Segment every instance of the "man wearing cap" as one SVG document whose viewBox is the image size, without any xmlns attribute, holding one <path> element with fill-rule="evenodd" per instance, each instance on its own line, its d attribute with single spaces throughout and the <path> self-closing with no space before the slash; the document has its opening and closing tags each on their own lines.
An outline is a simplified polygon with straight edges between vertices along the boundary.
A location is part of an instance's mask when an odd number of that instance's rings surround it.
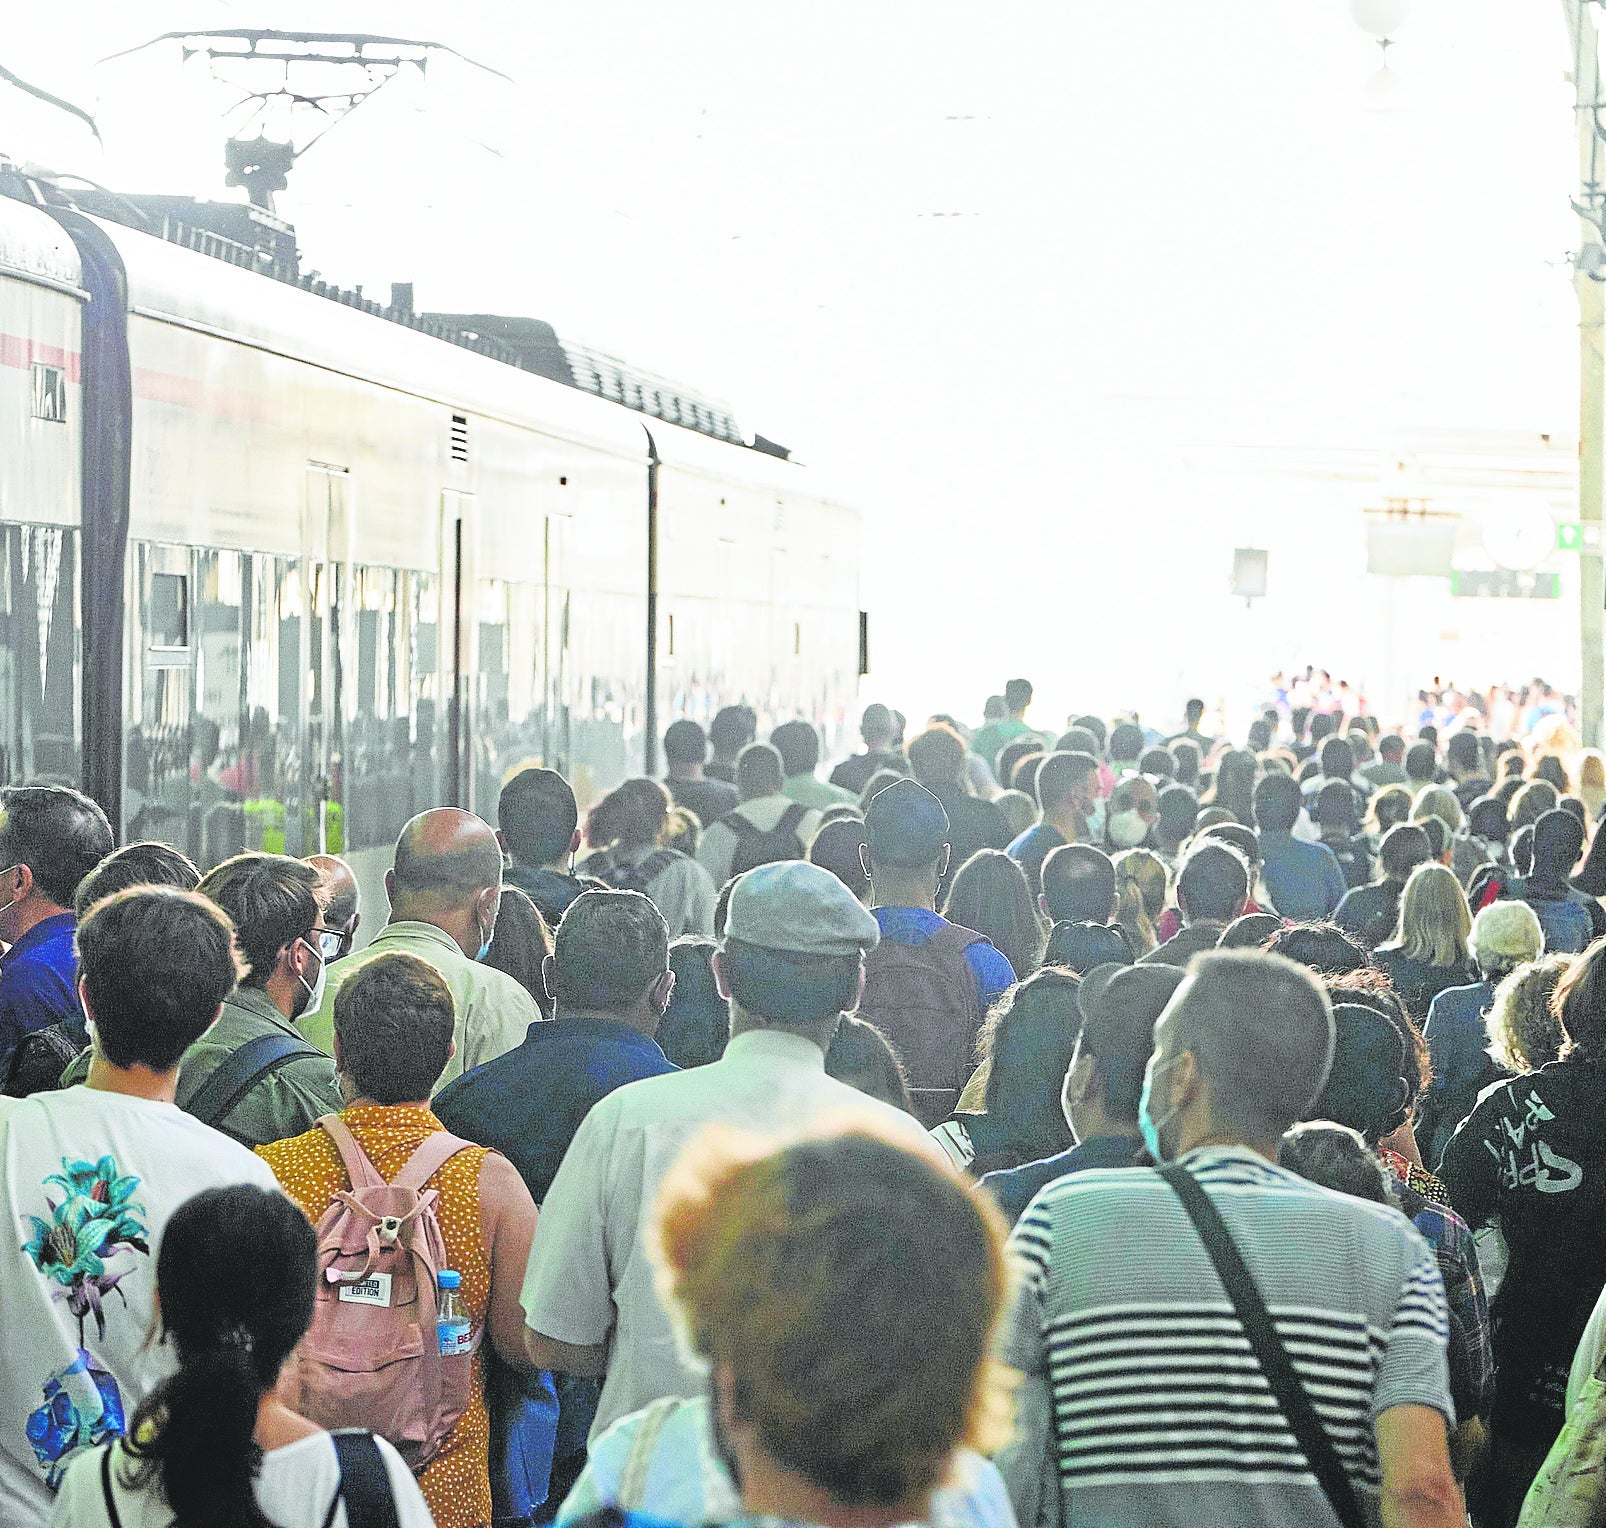
<svg viewBox="0 0 1606 1528">
<path fill-rule="evenodd" d="M 872 908 L 881 943 L 866 959 L 867 986 L 859 1014 L 875 1023 L 901 1053 L 919 1107 L 925 1108 L 924 1092 L 953 1092 L 954 1098 L 934 1100 L 925 1112 L 936 1120 L 945 1117 L 973 1068 L 976 1037 L 989 1006 L 1016 981 L 1009 960 L 980 933 L 952 924 L 935 912 L 936 893 L 950 861 L 949 820 L 940 799 L 913 780 L 901 779 L 872 797 L 865 814 L 866 845 L 860 851 L 862 864 L 872 881 Z"/>
<path fill-rule="evenodd" d="M 1130 1167 L 1142 1146 L 1138 1114 L 1145 1068 L 1153 1048 L 1153 1027 L 1184 978 L 1183 970 L 1171 966 L 1105 964 L 1087 973 L 1076 994 L 1084 1021 L 1065 1080 L 1062 1101 L 1066 1119 L 1079 1144 L 1053 1157 L 984 1175 L 980 1186 L 992 1193 L 1012 1225 L 1041 1188 L 1061 1177 L 1088 1169 Z"/>
<path fill-rule="evenodd" d="M 844 1013 L 855 1008 L 863 982 L 863 956 L 880 938 L 875 921 L 836 876 L 816 865 L 789 860 L 759 867 L 738 879 L 731 895 L 722 945 L 714 957 L 715 982 L 730 1004 L 731 1038 L 722 1058 L 710 1065 L 627 1084 L 598 1102 L 584 1118 L 544 1200 L 522 1292 L 528 1354 L 540 1368 L 576 1374 L 607 1375 L 591 1436 L 659 1397 L 703 1394 L 707 1379 L 686 1364 L 659 1298 L 642 1234 L 659 1184 L 688 1140 L 706 1125 L 717 1122 L 757 1131 L 795 1130 L 846 1110 L 874 1117 L 880 1126 L 944 1161 L 914 1118 L 825 1075 L 823 1059 Z"/>
</svg>

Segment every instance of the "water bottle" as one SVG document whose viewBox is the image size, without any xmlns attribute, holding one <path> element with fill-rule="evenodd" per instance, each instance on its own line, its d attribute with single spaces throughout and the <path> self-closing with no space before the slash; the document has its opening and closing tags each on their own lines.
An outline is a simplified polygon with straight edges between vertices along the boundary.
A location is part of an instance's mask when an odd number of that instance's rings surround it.
<svg viewBox="0 0 1606 1528">
<path fill-rule="evenodd" d="M 470 1355 L 472 1351 L 472 1321 L 462 1308 L 460 1291 L 461 1277 L 457 1271 L 443 1268 L 438 1275 L 437 1324 L 439 1353 L 444 1356 Z"/>
</svg>

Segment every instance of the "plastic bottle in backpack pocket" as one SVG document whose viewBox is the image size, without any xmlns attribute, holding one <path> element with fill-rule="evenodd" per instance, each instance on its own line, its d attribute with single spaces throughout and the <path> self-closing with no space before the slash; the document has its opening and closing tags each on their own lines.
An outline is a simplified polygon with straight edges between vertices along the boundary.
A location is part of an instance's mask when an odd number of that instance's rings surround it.
<svg viewBox="0 0 1606 1528">
<path fill-rule="evenodd" d="M 462 1310 L 460 1291 L 461 1279 L 458 1271 L 443 1269 L 438 1273 L 437 1327 L 439 1352 L 443 1356 L 470 1356 L 473 1350 L 471 1318 Z"/>
</svg>

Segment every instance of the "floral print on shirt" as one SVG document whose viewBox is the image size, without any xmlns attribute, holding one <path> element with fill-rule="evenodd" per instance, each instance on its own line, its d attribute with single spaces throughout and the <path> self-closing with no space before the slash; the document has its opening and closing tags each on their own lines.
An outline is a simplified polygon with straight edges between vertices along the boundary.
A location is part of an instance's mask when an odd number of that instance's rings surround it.
<svg viewBox="0 0 1606 1528">
<path fill-rule="evenodd" d="M 72 1457 L 122 1433 L 127 1419 L 115 1379 L 85 1346 L 87 1321 L 93 1317 L 97 1341 L 106 1335 L 109 1297 L 115 1291 L 126 1309 L 126 1297 L 118 1286 L 151 1251 L 144 1206 L 135 1197 L 140 1178 L 121 1174 L 109 1154 L 92 1163 L 62 1158 L 62 1172 L 47 1176 L 42 1185 L 47 1216 L 25 1216 L 30 1235 L 21 1248 L 52 1288 L 52 1298 L 64 1302 L 78 1324 L 78 1349 L 71 1363 L 43 1381 L 44 1404 L 29 1416 L 26 1426 L 28 1441 L 54 1490 Z"/>
</svg>

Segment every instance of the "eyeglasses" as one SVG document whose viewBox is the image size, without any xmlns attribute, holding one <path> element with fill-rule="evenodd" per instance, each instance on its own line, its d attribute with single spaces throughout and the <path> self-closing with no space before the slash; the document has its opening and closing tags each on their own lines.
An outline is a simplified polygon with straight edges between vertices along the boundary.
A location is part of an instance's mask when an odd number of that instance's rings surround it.
<svg viewBox="0 0 1606 1528">
<path fill-rule="evenodd" d="M 310 931 L 311 939 L 323 960 L 332 960 L 340 957 L 344 950 L 348 936 L 341 931 L 328 929 L 321 926 L 316 926 Z"/>
</svg>

